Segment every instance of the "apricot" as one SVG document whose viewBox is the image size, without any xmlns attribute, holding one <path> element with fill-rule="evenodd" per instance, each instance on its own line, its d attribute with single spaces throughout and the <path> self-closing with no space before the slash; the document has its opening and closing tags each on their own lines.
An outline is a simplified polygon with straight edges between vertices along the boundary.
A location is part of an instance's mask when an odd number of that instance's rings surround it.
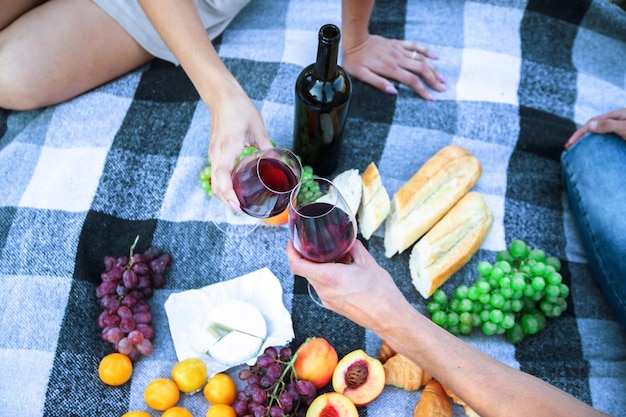
<svg viewBox="0 0 626 417">
<path fill-rule="evenodd" d="M 382 363 L 377 359 L 369 356 L 363 350 L 359 349 L 347 354 L 340 360 L 335 368 L 332 378 L 332 386 L 335 391 L 343 394 L 347 397 L 357 406 L 367 405 L 380 395 L 385 386 L 385 372 Z"/>
<path fill-rule="evenodd" d="M 342 394 L 335 392 L 329 392 L 316 397 L 315 400 L 310 404 L 305 417 L 358 417 L 358 412 L 356 407 L 349 398 Z"/>
<path fill-rule="evenodd" d="M 334 370 L 338 362 L 338 356 L 336 351 L 332 345 L 325 339 L 320 337 L 314 337 L 306 340 L 296 351 L 297 357 L 293 366 L 298 379 L 303 379 L 312 382 L 318 390 L 325 386 L 331 381 Z"/>
</svg>

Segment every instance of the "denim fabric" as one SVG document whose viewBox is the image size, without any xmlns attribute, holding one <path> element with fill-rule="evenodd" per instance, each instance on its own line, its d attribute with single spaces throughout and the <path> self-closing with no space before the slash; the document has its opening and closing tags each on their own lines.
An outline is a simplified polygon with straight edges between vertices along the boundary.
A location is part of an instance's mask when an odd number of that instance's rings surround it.
<svg viewBox="0 0 626 417">
<path fill-rule="evenodd" d="M 613 134 L 587 134 L 571 148 L 563 153 L 561 158 L 565 185 L 572 212 L 576 222 L 589 263 L 594 275 L 623 326 L 626 327 L 626 255 L 626 182 L 624 174 L 626 167 L 626 141 Z"/>
</svg>

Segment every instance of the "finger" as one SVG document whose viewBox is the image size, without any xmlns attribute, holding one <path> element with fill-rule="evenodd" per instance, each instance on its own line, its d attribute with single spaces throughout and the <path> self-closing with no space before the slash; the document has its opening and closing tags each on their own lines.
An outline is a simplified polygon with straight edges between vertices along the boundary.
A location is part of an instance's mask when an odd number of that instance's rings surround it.
<svg viewBox="0 0 626 417">
<path fill-rule="evenodd" d="M 437 54 L 430 50 L 425 46 L 417 42 L 411 41 L 404 41 L 403 44 L 404 48 L 410 51 L 415 51 L 429 58 L 434 59 L 439 59 L 439 56 Z"/>
<path fill-rule="evenodd" d="M 213 192 L 216 197 L 219 198 L 232 209 L 238 212 L 241 212 L 240 203 L 234 191 L 231 176 L 231 169 L 226 169 L 220 166 L 213 166 L 213 173 L 211 177 L 211 183 Z"/>
<path fill-rule="evenodd" d="M 588 131 L 588 125 L 586 124 L 574 132 L 572 135 L 564 145 L 565 149 L 568 149 L 581 139 Z"/>
</svg>

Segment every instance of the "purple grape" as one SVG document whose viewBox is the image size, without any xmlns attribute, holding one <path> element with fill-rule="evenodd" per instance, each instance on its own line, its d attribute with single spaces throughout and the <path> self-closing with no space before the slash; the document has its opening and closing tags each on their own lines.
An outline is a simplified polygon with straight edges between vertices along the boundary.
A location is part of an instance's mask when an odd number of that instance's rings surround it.
<svg viewBox="0 0 626 417">
<path fill-rule="evenodd" d="M 124 337 L 118 341 L 115 345 L 115 349 L 120 353 L 122 353 L 128 355 L 131 351 L 133 347 L 132 342 L 131 344 L 127 337 Z"/>
<path fill-rule="evenodd" d="M 127 265 L 129 261 L 129 258 L 125 256 L 121 256 L 121 257 L 116 258 L 116 266 L 123 268 L 125 268 Z"/>
<path fill-rule="evenodd" d="M 280 404 L 280 406 L 285 413 L 289 413 L 293 408 L 293 401 L 294 399 L 289 392 L 285 391 L 279 395 L 278 400 Z"/>
<path fill-rule="evenodd" d="M 267 369 L 271 365 L 275 363 L 275 359 L 269 355 L 267 354 L 261 354 L 257 359 L 256 364 L 258 367 Z"/>
<path fill-rule="evenodd" d="M 116 265 L 108 271 L 106 272 L 106 276 L 107 280 L 112 280 L 117 281 L 115 280 L 120 280 L 124 271 L 124 268 Z M 102 279 L 102 275 L 101 273 L 101 277 Z"/>
<path fill-rule="evenodd" d="M 275 362 L 268 367 L 267 372 L 267 376 L 276 380 L 278 380 L 280 377 L 284 369 L 284 365 Z"/>
<path fill-rule="evenodd" d="M 264 354 L 266 354 L 275 359 L 276 358 L 278 358 L 278 350 L 275 348 L 277 347 L 269 346 L 264 350 Z"/>
<path fill-rule="evenodd" d="M 248 412 L 248 405 L 246 401 L 244 400 L 239 400 L 239 399 L 234 402 L 233 407 L 234 410 L 237 415 L 237 416 L 241 416 L 246 415 L 244 414 Z"/>
<path fill-rule="evenodd" d="M 141 313 L 136 313 L 132 315 L 133 320 L 137 323 L 150 324 L 151 322 L 151 313 L 149 312 L 139 312 Z"/>
<path fill-rule="evenodd" d="M 143 335 L 143 337 L 148 339 L 152 341 L 154 338 L 154 331 L 152 327 L 148 324 L 142 323 L 138 323 L 136 326 L 136 330 L 140 331 Z"/>
<path fill-rule="evenodd" d="M 131 264 L 135 264 L 144 262 L 144 258 L 142 254 L 140 253 L 134 253 L 131 258 L 130 260 Z"/>
<path fill-rule="evenodd" d="M 274 405 L 274 406 L 271 407 L 269 411 L 269 415 L 272 417 L 283 417 L 284 415 L 284 413 L 288 413 L 289 411 L 281 409 L 279 406 Z"/>
<path fill-rule="evenodd" d="M 122 297 L 128 294 L 130 290 L 130 289 L 126 287 L 122 284 L 118 284 L 116 288 L 116 292 L 118 296 Z"/>
<path fill-rule="evenodd" d="M 141 353 L 136 348 L 136 346 L 132 346 L 130 351 L 128 354 L 129 359 L 134 362 L 135 361 L 139 359 Z"/>
<path fill-rule="evenodd" d="M 144 339 L 144 336 L 142 332 L 136 329 L 131 331 L 130 331 L 127 336 L 129 340 L 133 345 L 137 345 L 142 343 Z"/>
<path fill-rule="evenodd" d="M 132 308 L 132 312 L 133 314 L 145 312 L 150 312 L 150 306 L 147 302 L 143 301 L 138 301 Z"/>
<path fill-rule="evenodd" d="M 112 343 L 116 343 L 118 342 L 124 337 L 125 333 L 118 327 L 107 327 L 109 328 L 105 328 L 101 334 L 102 339 L 107 342 Z"/>
<path fill-rule="evenodd" d="M 121 305 L 117 310 L 117 315 L 121 318 L 131 318 L 133 317 L 133 313 L 131 309 L 127 306 Z"/>
<path fill-rule="evenodd" d="M 102 298 L 106 296 L 107 295 L 112 295 L 116 293 L 117 283 L 117 281 L 104 281 L 100 283 L 96 289 L 96 297 L 98 298 Z"/>
<path fill-rule="evenodd" d="M 153 260 L 160 256 L 161 253 L 160 250 L 154 247 L 149 247 L 143 254 L 144 262 L 148 262 L 148 263 Z"/>
<path fill-rule="evenodd" d="M 106 310 L 108 313 L 113 314 L 117 311 L 121 304 L 120 300 L 115 296 L 110 294 L 105 296 L 100 300 L 100 304 L 102 308 Z"/>
<path fill-rule="evenodd" d="M 136 274 L 141 275 L 145 275 L 149 273 L 150 272 L 150 268 L 149 267 L 146 263 L 141 262 L 133 265 L 132 269 Z"/>
<path fill-rule="evenodd" d="M 136 329 L 136 323 L 134 319 L 133 321 L 133 318 L 124 317 L 126 318 L 122 318 L 119 324 L 119 327 L 123 332 L 128 333 Z"/>
<path fill-rule="evenodd" d="M 288 362 L 292 357 L 292 350 L 288 347 L 283 347 L 280 349 L 279 356 L 280 360 L 284 362 Z"/>
<path fill-rule="evenodd" d="M 267 397 L 267 393 L 262 389 L 261 388 L 257 388 L 253 393 L 251 397 L 254 404 L 263 404 L 265 401 Z"/>
<path fill-rule="evenodd" d="M 242 381 L 246 381 L 251 375 L 250 369 L 244 368 L 245 369 L 241 369 L 238 374 L 238 378 Z"/>
<path fill-rule="evenodd" d="M 153 350 L 153 346 L 150 340 L 145 338 L 144 338 L 142 342 L 134 347 L 143 355 L 147 355 L 146 356 L 151 354 Z"/>
<path fill-rule="evenodd" d="M 106 256 L 103 258 L 103 262 L 105 269 L 105 271 L 109 271 L 110 270 L 114 267 L 116 263 L 116 259 L 114 257 L 110 256 Z"/>
<path fill-rule="evenodd" d="M 171 261 L 171 258 L 169 254 L 165 253 L 150 262 L 150 267 L 154 273 L 163 273 L 165 270 L 169 265 Z"/>
<path fill-rule="evenodd" d="M 129 270 L 125 270 L 123 273 L 122 278 L 124 285 L 127 289 L 132 289 L 136 287 L 138 283 L 138 279 L 136 273 L 131 269 Z"/>
<path fill-rule="evenodd" d="M 151 283 L 150 277 L 147 275 L 138 275 L 138 279 L 137 286 L 135 286 L 139 289 L 144 289 L 150 287 Z"/>
<path fill-rule="evenodd" d="M 296 388 L 298 392 L 301 396 L 308 396 L 313 395 L 316 393 L 316 389 L 312 382 L 305 380 L 298 380 L 296 383 Z"/>
<path fill-rule="evenodd" d="M 137 302 L 137 298 L 131 293 L 130 293 L 123 297 L 122 304 L 132 309 L 133 307 Z"/>
</svg>

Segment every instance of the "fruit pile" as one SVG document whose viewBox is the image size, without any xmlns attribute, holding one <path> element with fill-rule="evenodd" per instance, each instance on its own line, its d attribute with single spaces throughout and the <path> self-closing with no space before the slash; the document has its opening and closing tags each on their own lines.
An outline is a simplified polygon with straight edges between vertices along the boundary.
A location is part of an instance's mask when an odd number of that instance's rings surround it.
<svg viewBox="0 0 626 417">
<path fill-rule="evenodd" d="M 529 335 L 534 335 L 547 326 L 547 318 L 560 316 L 567 307 L 566 299 L 569 294 L 569 289 L 559 272 L 561 265 L 558 258 L 546 256 L 545 250 L 529 247 L 523 240 L 517 239 L 510 243 L 508 250 L 499 251 L 494 264 L 484 260 L 477 265 L 479 276 L 475 283 L 469 286 L 460 284 L 450 297 L 441 289 L 436 290 L 427 306 L 432 321 L 456 335 L 472 333 L 473 328 L 480 328 L 485 335 L 504 334 L 511 343 L 518 344 Z"/>
<path fill-rule="evenodd" d="M 233 406 L 237 416 L 244 416 L 248 415 L 261 416 L 282 417 L 286 415 L 291 416 L 304 416 L 306 410 L 317 394 L 317 390 L 313 383 L 304 379 L 298 379 L 293 367 L 296 358 L 289 347 L 283 347 L 279 349 L 269 346 L 257 359 L 255 364 L 241 370 L 238 375 L 239 379 L 245 382 L 245 388 L 239 392 Z"/>
<path fill-rule="evenodd" d="M 104 256 L 105 271 L 101 273 L 101 282 L 96 289 L 96 295 L 103 310 L 97 320 L 99 326 L 102 330 L 101 337 L 104 341 L 111 343 L 115 351 L 126 355 L 133 361 L 138 359 L 142 355 L 152 354 L 154 334 L 151 324 L 152 317 L 147 299 L 151 297 L 155 288 L 162 288 L 165 282 L 165 271 L 171 262 L 171 256 L 152 246 L 142 253 L 133 253 L 139 238 L 138 236 L 130 248 L 129 256 Z"/>
<path fill-rule="evenodd" d="M 300 416 L 358 416 L 357 406 L 366 405 L 379 396 L 385 386 L 385 373 L 380 361 L 367 355 L 363 350 L 356 350 L 349 353 L 339 360 L 336 351 L 324 338 L 314 337 L 306 340 L 293 354 L 288 347 L 279 348 L 269 347 L 257 359 L 255 364 L 241 370 L 237 376 L 245 383 L 245 388 L 237 393 L 237 400 L 232 404 L 237 416 L 289 417 Z M 333 392 L 328 392 L 320 395 L 316 393 L 332 381 Z"/>
</svg>

